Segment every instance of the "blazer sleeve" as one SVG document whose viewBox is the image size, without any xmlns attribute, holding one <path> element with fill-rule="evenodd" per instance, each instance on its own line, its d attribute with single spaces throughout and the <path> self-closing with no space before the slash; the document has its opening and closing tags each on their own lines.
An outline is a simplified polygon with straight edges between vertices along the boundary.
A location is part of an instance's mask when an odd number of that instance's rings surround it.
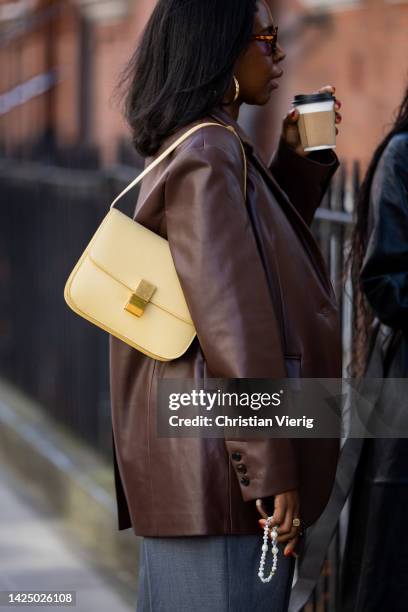
<svg viewBox="0 0 408 612">
<path fill-rule="evenodd" d="M 371 187 L 370 200 L 372 219 L 372 228 L 366 254 L 361 272 L 362 287 L 369 303 L 379 320 L 392 328 L 408 331 L 408 138 L 398 137 L 389 143 L 378 164 Z"/>
<path fill-rule="evenodd" d="M 241 151 L 230 151 L 214 145 L 205 145 L 179 152 L 171 164 L 165 187 L 165 207 L 168 241 L 175 265 L 209 371 L 209 376 L 215 378 L 286 378 L 286 373 L 279 329 L 266 279 L 247 212 L 243 190 L 243 164 Z M 226 439 L 225 443 L 245 501 L 273 495 L 299 486 L 294 450 L 290 440 L 272 439 L 230 440 Z M 247 466 L 246 479 L 235 469 L 240 462 Z"/>
<path fill-rule="evenodd" d="M 316 210 L 320 204 L 332 177 L 339 166 L 338 158 L 332 150 L 328 150 L 312 152 L 307 156 L 298 155 L 281 137 L 276 151 L 271 160 L 269 168 L 282 190 L 286 192 L 291 202 L 296 208 L 307 224 L 311 224 Z"/>
</svg>

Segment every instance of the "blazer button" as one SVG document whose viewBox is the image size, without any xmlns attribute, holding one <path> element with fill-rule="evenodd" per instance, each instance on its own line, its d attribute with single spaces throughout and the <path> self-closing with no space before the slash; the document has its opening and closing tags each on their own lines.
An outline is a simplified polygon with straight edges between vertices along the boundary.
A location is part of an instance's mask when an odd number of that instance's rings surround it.
<svg viewBox="0 0 408 612">
<path fill-rule="evenodd" d="M 245 473 L 247 472 L 247 468 L 245 464 L 239 463 L 241 464 L 238 464 L 236 469 L 237 469 L 238 472 L 246 474 Z"/>
<path fill-rule="evenodd" d="M 232 455 L 232 459 L 236 461 L 240 461 L 241 459 L 241 454 L 238 452 L 233 452 Z"/>
<path fill-rule="evenodd" d="M 241 484 L 245 485 L 243 486 L 248 486 L 250 483 L 250 479 L 246 476 L 242 476 L 240 480 Z"/>
</svg>

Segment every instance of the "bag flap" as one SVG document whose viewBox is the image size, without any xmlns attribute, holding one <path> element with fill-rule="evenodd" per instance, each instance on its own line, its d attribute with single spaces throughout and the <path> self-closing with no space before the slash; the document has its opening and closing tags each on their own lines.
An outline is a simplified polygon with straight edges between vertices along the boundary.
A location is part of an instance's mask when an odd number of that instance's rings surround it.
<svg viewBox="0 0 408 612">
<path fill-rule="evenodd" d="M 156 289 L 150 301 L 151 303 L 188 323 L 193 324 L 175 268 L 168 241 L 135 221 L 117 209 L 112 208 L 99 228 L 88 248 L 88 255 L 95 264 L 106 273 L 129 289 L 129 294 L 135 291 L 139 283 L 143 279 L 154 285 Z"/>
</svg>

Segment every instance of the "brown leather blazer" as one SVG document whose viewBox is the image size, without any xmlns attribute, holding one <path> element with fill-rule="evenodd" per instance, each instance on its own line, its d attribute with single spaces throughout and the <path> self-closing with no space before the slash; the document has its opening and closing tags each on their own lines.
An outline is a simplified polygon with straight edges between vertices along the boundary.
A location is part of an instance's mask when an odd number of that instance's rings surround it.
<svg viewBox="0 0 408 612">
<path fill-rule="evenodd" d="M 244 197 L 243 160 L 239 141 L 229 131 L 207 126 L 194 134 L 144 179 L 133 218 L 167 239 L 198 336 L 183 356 L 170 362 L 161 362 L 146 356 L 111 336 L 110 341 L 111 410 L 119 529 L 132 528 L 137 535 L 150 536 L 253 534 L 260 532 L 254 499 L 269 497 L 296 487 L 300 489 L 301 515 L 307 526 L 316 520 L 325 507 L 332 488 L 339 449 L 338 439 L 269 439 L 235 440 L 188 438 L 158 438 L 156 430 L 156 386 L 159 378 L 230 378 L 341 377 L 341 351 L 337 304 L 324 262 L 309 226 L 339 161 L 333 152 L 314 154 L 308 158 L 300 157 L 281 140 L 269 169 L 263 164 L 245 133 L 224 111 L 218 111 L 202 121 L 218 120 L 234 126 L 244 143 L 248 162 L 247 210 Z M 256 208 L 256 239 L 247 213 Z M 165 141 L 160 153 L 191 124 Z"/>
</svg>

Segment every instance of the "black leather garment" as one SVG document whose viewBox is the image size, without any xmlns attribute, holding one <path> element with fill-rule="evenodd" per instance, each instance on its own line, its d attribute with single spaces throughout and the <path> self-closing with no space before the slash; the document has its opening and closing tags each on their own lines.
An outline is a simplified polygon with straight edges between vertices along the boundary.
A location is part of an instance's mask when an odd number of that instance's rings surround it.
<svg viewBox="0 0 408 612">
<path fill-rule="evenodd" d="M 351 507 L 341 591 L 342 612 L 406 611 L 408 602 L 408 439 L 378 439 L 365 439 L 356 475 Z M 393 410 L 392 399 L 392 378 L 407 378 L 408 372 L 408 132 L 393 137 L 384 152 L 376 171 L 371 191 L 370 222 L 372 231 L 361 275 L 365 294 L 377 318 L 375 325 L 377 333 L 367 372 L 370 377 L 386 377 L 378 402 L 379 409 L 385 412 Z M 382 359 L 377 359 L 384 347 L 388 347 Z M 399 409 L 405 410 L 403 402 Z M 408 415 L 408 398 L 406 411 Z"/>
</svg>

